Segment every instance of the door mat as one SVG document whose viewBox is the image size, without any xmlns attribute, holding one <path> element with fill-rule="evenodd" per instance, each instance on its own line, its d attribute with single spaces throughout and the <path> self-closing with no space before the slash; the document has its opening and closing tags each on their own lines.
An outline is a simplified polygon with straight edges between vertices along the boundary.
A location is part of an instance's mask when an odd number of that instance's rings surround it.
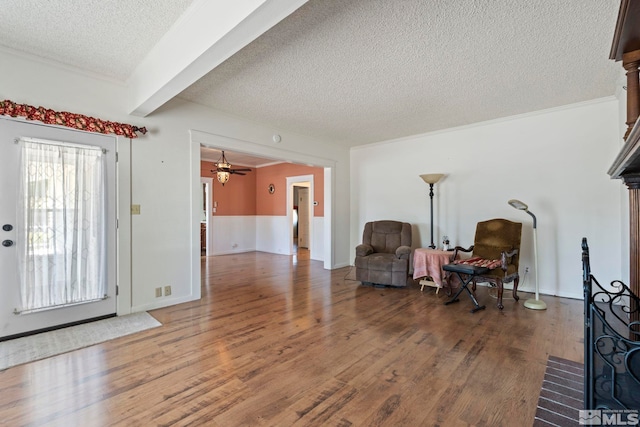
<svg viewBox="0 0 640 427">
<path fill-rule="evenodd" d="M 0 343 L 0 370 L 79 349 L 120 337 L 160 326 L 162 324 L 146 312 L 141 312 L 123 316 L 110 318 L 33 335 L 6 341 Z"/>
</svg>

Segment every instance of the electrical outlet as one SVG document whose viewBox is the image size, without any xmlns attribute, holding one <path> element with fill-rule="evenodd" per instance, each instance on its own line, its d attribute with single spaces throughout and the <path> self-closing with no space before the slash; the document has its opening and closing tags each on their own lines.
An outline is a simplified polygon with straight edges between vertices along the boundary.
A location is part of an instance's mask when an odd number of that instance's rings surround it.
<svg viewBox="0 0 640 427">
<path fill-rule="evenodd" d="M 525 267 L 525 273 L 528 273 L 529 271 L 529 267 L 527 267 L 529 266 Z"/>
<path fill-rule="evenodd" d="M 155 297 L 162 297 L 162 289 L 161 287 L 157 287 L 156 289 L 155 287 Z"/>
<path fill-rule="evenodd" d="M 171 295 L 172 291 L 171 290 L 171 286 L 169 285 L 164 287 L 164 292 L 165 296 L 167 296 Z"/>
</svg>

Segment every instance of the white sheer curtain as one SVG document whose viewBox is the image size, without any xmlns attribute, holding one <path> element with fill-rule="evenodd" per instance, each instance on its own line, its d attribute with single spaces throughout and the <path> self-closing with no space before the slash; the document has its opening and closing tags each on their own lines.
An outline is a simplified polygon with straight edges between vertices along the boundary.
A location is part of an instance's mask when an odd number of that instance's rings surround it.
<svg viewBox="0 0 640 427">
<path fill-rule="evenodd" d="M 106 197 L 105 178 L 106 168 L 105 157 L 101 148 L 49 141 L 22 139 L 20 181 L 17 230 L 20 236 L 17 242 L 22 306 L 18 311 L 23 313 L 91 301 L 104 298 L 106 293 L 106 224 L 105 211 Z"/>
</svg>

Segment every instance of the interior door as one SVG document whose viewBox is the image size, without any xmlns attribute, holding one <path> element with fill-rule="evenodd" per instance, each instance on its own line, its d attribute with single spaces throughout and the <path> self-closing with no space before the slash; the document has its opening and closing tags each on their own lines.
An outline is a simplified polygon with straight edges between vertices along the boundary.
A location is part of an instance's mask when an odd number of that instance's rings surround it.
<svg viewBox="0 0 640 427">
<path fill-rule="evenodd" d="M 65 324 L 116 313 L 116 166 L 116 137 L 85 132 L 0 117 L 0 243 L 0 293 L 0 338 L 21 334 Z M 36 138 L 102 147 L 107 150 L 107 193 L 106 197 L 107 239 L 107 298 L 99 301 L 28 313 L 13 314 L 20 305 L 20 288 L 18 266 L 18 248 L 21 243 L 16 241 L 17 232 L 16 225 L 20 162 L 20 146 L 16 141 L 23 137 Z"/>
<path fill-rule="evenodd" d="M 310 235 L 309 224 L 310 218 L 309 195 L 309 187 L 299 187 L 298 190 L 298 247 L 303 248 L 309 248 Z"/>
<path fill-rule="evenodd" d="M 202 197 L 201 203 L 203 212 L 201 220 L 201 255 L 210 256 L 213 252 L 213 220 L 212 222 L 213 179 L 208 177 L 201 177 L 200 181 L 202 186 L 201 199 Z"/>
</svg>

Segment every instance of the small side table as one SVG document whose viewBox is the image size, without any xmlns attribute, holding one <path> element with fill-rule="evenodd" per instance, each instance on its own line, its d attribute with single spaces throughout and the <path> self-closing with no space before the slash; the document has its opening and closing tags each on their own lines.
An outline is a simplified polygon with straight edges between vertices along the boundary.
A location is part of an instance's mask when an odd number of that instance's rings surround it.
<svg viewBox="0 0 640 427">
<path fill-rule="evenodd" d="M 414 250 L 413 261 L 414 268 L 413 279 L 420 279 L 421 290 L 423 292 L 424 286 L 431 286 L 436 287 L 436 295 L 446 283 L 442 270 L 444 266 L 452 262 L 453 252 L 427 248 L 418 248 Z M 431 280 L 426 279 L 431 277 Z"/>
</svg>

